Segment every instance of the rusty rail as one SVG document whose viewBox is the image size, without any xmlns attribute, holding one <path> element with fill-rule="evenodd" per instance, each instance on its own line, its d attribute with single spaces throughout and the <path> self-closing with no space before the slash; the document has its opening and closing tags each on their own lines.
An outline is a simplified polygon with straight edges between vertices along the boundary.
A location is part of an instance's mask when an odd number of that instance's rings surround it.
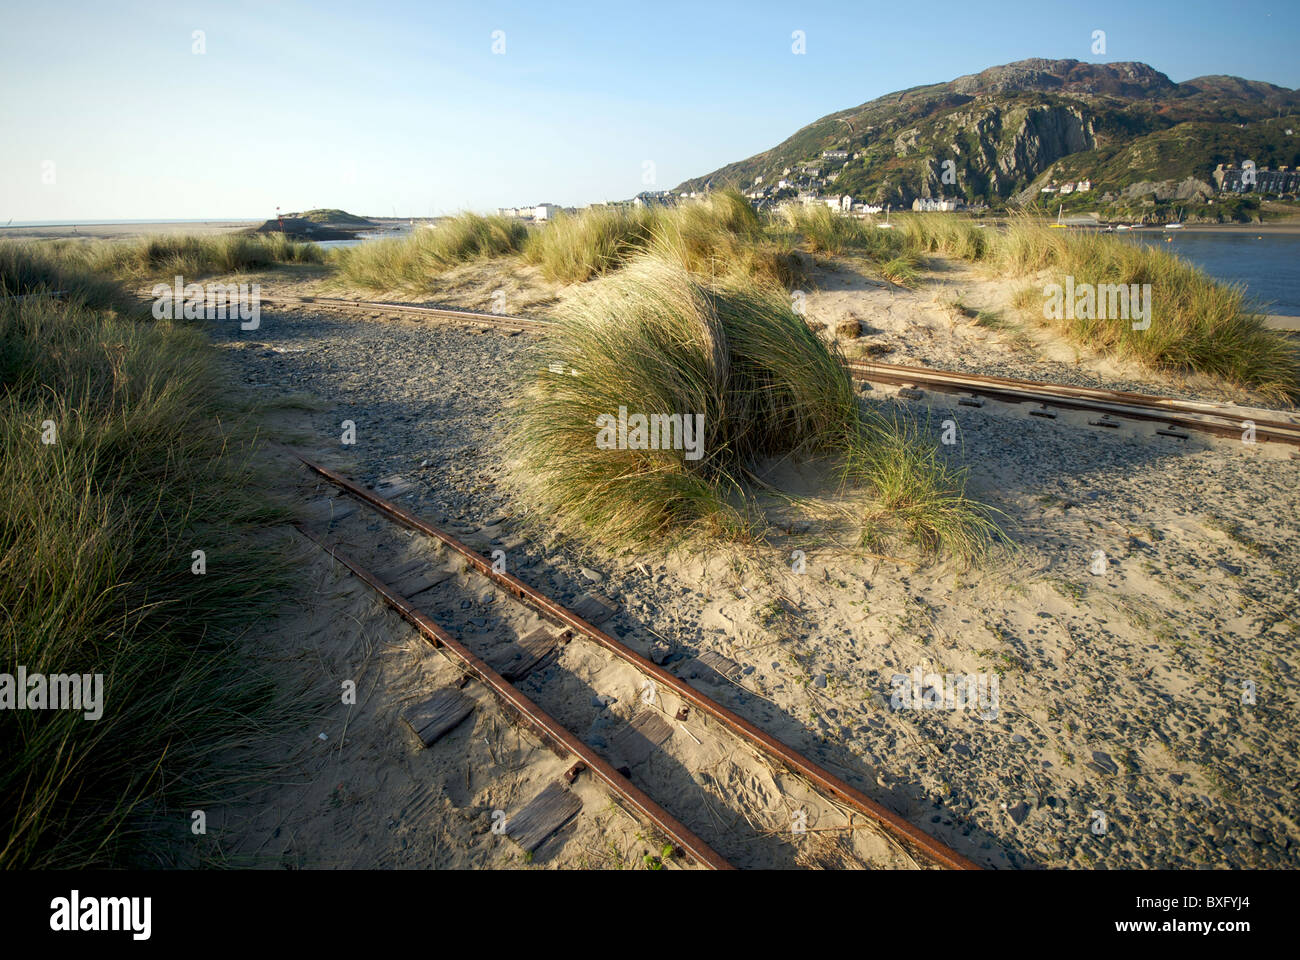
<svg viewBox="0 0 1300 960">
<path fill-rule="evenodd" d="M 498 697 L 519 713 L 535 729 L 558 748 L 581 762 L 586 768 L 661 830 L 678 846 L 688 854 L 712 869 L 735 869 L 731 864 L 608 763 L 469 649 L 371 573 L 303 526 L 298 524 L 299 530 L 376 591 L 434 647 L 447 650 Z"/>
<path fill-rule="evenodd" d="M 925 368 L 849 360 L 848 369 L 855 379 L 905 386 L 924 386 L 944 392 L 978 394 L 1013 403 L 1035 402 L 1057 407 L 1115 414 L 1126 418 L 1170 424 L 1222 436 L 1240 437 L 1248 420 L 1254 425 L 1256 440 L 1280 442 L 1300 446 L 1300 424 L 1281 420 L 1256 418 L 1211 404 L 1134 393 L 1068 385 L 1061 385 Z"/>
<path fill-rule="evenodd" d="M 897 385 L 927 386 L 940 392 L 978 394 L 1013 403 L 1036 402 L 1062 408 L 1108 413 L 1131 419 L 1165 423 L 1221 436 L 1241 436 L 1246 420 L 1254 422 L 1256 440 L 1300 445 L 1300 423 L 1254 417 L 1226 410 L 1221 405 L 1129 392 L 1016 379 L 919 367 L 853 360 L 848 362 L 848 371 L 854 379 Z M 496 314 L 452 308 L 326 298 L 261 295 L 263 302 L 300 306 L 314 305 L 371 312 L 388 312 L 446 318 L 543 334 L 551 322 L 514 315 Z"/>
<path fill-rule="evenodd" d="M 462 556 L 481 573 L 519 599 L 588 638 L 657 681 L 753 745 L 775 761 L 826 790 L 935 862 L 953 869 L 980 869 L 977 865 L 783 743 L 593 625 L 510 574 L 494 572 L 491 563 L 470 546 L 337 473 L 302 456 L 298 457 L 306 466 L 336 486 L 367 503 L 391 519 L 442 542 Z"/>
</svg>

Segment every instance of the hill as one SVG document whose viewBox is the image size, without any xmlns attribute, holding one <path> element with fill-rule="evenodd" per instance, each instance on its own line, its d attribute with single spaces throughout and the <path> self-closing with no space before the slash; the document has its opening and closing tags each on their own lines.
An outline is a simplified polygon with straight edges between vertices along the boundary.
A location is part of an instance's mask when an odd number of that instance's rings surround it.
<svg viewBox="0 0 1300 960">
<path fill-rule="evenodd" d="M 989 69 L 947 82 L 900 91 L 814 121 L 771 149 L 680 184 L 676 191 L 697 191 L 731 185 L 777 198 L 807 187 L 871 202 L 908 206 L 917 197 L 954 197 L 995 206 L 1024 204 L 1037 198 L 1039 187 L 1058 181 L 1091 179 L 1093 190 L 1072 204 L 1126 203 L 1195 201 L 1211 190 L 1214 165 L 1253 159 L 1258 167 L 1300 164 L 1300 139 L 1284 131 L 1300 128 L 1300 92 L 1267 83 L 1226 76 L 1206 76 L 1179 83 L 1143 63 L 1090 64 L 1074 60 L 1030 59 Z"/>
<path fill-rule="evenodd" d="M 368 228 L 378 227 L 377 223 L 364 217 L 354 215 L 340 209 L 332 208 L 321 208 L 298 213 L 289 214 L 285 216 L 333 227 Z"/>
</svg>

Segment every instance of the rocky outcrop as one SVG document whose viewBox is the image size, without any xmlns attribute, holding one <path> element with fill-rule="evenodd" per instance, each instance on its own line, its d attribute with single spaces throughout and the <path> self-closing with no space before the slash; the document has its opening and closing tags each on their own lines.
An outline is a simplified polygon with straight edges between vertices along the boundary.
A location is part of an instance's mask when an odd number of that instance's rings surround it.
<svg viewBox="0 0 1300 960">
<path fill-rule="evenodd" d="M 1095 148 L 1096 142 L 1093 121 L 1078 108 L 1044 107 L 1029 110 L 1014 135 L 1010 149 L 998 159 L 999 183 L 1008 185 L 1018 180 L 1032 179 L 1057 160 L 1069 154 Z"/>
<path fill-rule="evenodd" d="M 1122 190 L 1120 196 L 1126 200 L 1149 198 L 1159 201 L 1179 200 L 1184 201 L 1202 201 L 1213 196 L 1215 191 L 1210 184 L 1192 177 L 1188 177 L 1180 181 L 1172 179 L 1158 182 L 1144 181 L 1132 184 Z"/>
</svg>

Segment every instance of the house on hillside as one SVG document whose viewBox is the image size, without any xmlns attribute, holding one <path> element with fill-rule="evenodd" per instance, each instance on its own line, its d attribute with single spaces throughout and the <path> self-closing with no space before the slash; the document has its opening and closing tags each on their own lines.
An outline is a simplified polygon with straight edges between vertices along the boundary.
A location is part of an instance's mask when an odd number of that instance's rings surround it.
<svg viewBox="0 0 1300 960">
<path fill-rule="evenodd" d="M 960 208 L 957 200 L 941 198 L 917 198 L 913 201 L 912 210 L 916 212 L 952 212 Z"/>
</svg>

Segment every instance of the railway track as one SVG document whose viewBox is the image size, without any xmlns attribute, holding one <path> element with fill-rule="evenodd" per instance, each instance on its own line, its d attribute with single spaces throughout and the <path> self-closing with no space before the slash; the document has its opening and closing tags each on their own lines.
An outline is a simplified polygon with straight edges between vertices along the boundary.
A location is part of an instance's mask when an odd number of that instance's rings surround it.
<svg viewBox="0 0 1300 960">
<path fill-rule="evenodd" d="M 617 611 L 610 599 L 589 593 L 569 608 L 504 570 L 505 552 L 488 555 L 326 467 L 300 457 L 312 477 L 339 493 L 317 498 L 299 529 L 374 590 L 417 631 L 572 765 L 520 810 L 507 812 L 504 833 L 531 854 L 577 815 L 581 803 L 567 786 L 588 774 L 664 837 L 691 863 L 713 869 L 806 866 L 932 867 L 978 869 L 971 861 L 728 708 L 704 689 L 731 682 L 729 660 L 706 654 L 674 664 L 675 672 L 648 659 L 599 626 Z M 472 699 L 455 686 L 434 690 L 406 718 L 424 746 L 431 749 L 473 711 Z M 823 834 L 837 838 L 830 851 L 808 861 L 807 841 Z M 500 590 L 510 603 L 488 602 L 483 587 Z M 751 786 L 761 780 L 777 787 L 775 794 Z M 625 695 L 616 699 L 600 692 L 612 689 Z"/>
<path fill-rule="evenodd" d="M 1052 417 L 1055 410 L 1072 410 L 1098 414 L 1090 425 L 1114 429 L 1120 420 L 1141 421 L 1160 425 L 1159 433 L 1185 438 L 1185 430 L 1240 439 L 1250 431 L 1257 442 L 1274 442 L 1300 447 L 1300 417 L 1276 411 L 1248 411 L 1223 405 L 1127 392 L 981 375 L 920 367 L 854 360 L 847 363 L 851 376 L 860 381 L 959 395 L 979 406 L 979 397 L 1010 403 L 1038 405 L 1031 413 Z M 293 307 L 316 306 L 355 312 L 386 313 L 446 320 L 482 329 L 497 328 L 513 331 L 544 334 L 550 323 L 530 318 L 448 308 L 326 298 L 262 295 L 262 302 Z"/>
</svg>

